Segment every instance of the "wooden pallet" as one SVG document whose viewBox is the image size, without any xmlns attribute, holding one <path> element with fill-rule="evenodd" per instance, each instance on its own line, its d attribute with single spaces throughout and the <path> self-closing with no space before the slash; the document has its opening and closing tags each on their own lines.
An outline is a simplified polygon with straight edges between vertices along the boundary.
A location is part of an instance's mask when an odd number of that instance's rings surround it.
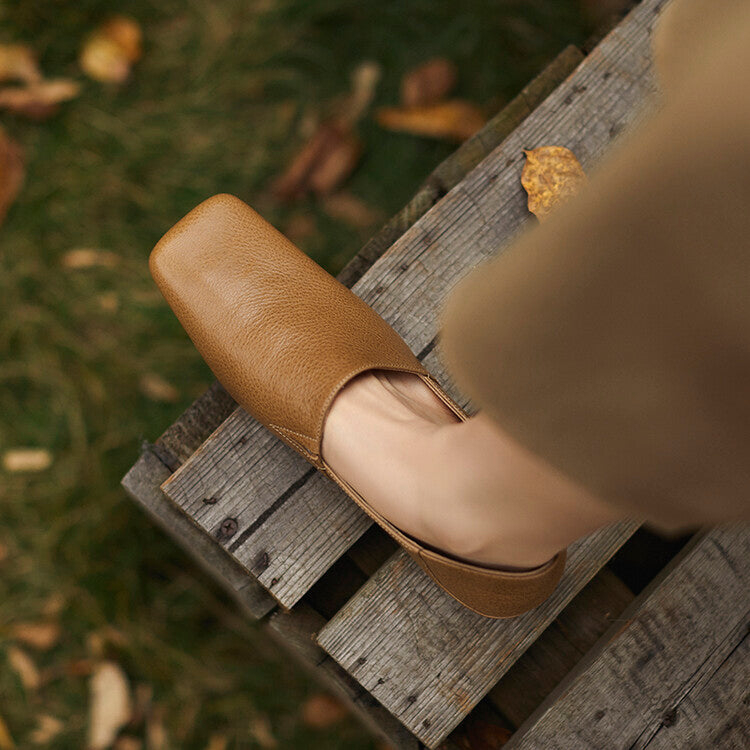
<svg viewBox="0 0 750 750">
<path fill-rule="evenodd" d="M 513 620 L 489 620 L 457 604 L 337 487 L 238 407 L 217 383 L 153 444 L 148 444 L 122 483 L 130 494 L 231 593 L 250 616 L 262 618 L 268 633 L 349 704 L 358 716 L 397 749 L 495 747 L 517 730 L 512 739 L 520 747 L 614 747 L 614 744 L 577 744 L 569 716 L 587 716 L 600 729 L 592 735 L 619 739 L 625 730 L 611 718 L 617 706 L 591 703 L 585 689 L 613 673 L 608 666 L 620 653 L 594 643 L 632 606 L 632 620 L 609 638 L 635 660 L 625 678 L 634 680 L 645 666 L 639 627 L 648 629 L 653 606 L 659 612 L 674 577 L 633 601 L 633 594 L 605 564 L 636 531 L 636 523 L 625 522 L 593 534 L 570 548 L 562 583 L 543 605 Z M 453 284 L 472 267 L 504 246 L 529 218 L 519 179 L 523 147 L 567 145 L 588 169 L 622 130 L 648 108 L 653 86 L 650 72 L 649 33 L 666 0 L 644 0 L 587 54 L 570 47 L 479 134 L 466 143 L 428 178 L 414 200 L 377 235 L 338 276 L 397 330 L 424 364 L 471 414 L 472 404 L 453 386 L 434 349 L 438 308 Z M 741 657 L 747 650 L 735 645 L 746 610 L 720 592 L 747 592 L 747 579 L 738 572 L 731 587 L 714 589 L 715 609 L 701 624 Z M 686 629 L 674 628 L 655 643 L 664 659 L 680 658 L 680 649 L 691 643 Z M 717 700 L 724 695 L 736 696 L 740 664 L 721 684 L 700 677 L 700 689 Z M 573 701 L 572 692 L 549 704 L 542 703 L 561 681 L 577 674 L 576 702 L 558 712 L 557 707 Z M 748 537 L 737 531 L 738 541 L 728 547 L 740 570 Z M 680 688 L 694 683 L 675 680 L 664 694 L 676 705 Z M 716 649 L 703 658 L 696 652 L 696 664 L 705 671 L 717 662 Z M 702 536 L 683 565 L 716 539 Z M 651 714 L 639 737 L 659 736 Z M 654 706 L 646 692 L 629 710 L 642 713 L 645 705 Z"/>
</svg>

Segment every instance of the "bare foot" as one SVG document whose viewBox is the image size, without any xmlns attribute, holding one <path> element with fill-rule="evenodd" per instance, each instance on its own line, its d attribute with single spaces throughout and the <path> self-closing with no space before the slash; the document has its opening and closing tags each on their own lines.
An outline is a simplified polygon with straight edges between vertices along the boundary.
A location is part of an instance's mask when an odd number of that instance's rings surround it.
<svg viewBox="0 0 750 750">
<path fill-rule="evenodd" d="M 417 375 L 372 369 L 350 380 L 335 398 L 324 423 L 322 451 L 326 463 L 365 498 L 369 504 L 405 533 L 454 557 L 483 565 L 512 569 L 536 568 L 576 539 L 622 516 L 506 436 L 495 422 L 481 413 L 462 422 Z"/>
</svg>

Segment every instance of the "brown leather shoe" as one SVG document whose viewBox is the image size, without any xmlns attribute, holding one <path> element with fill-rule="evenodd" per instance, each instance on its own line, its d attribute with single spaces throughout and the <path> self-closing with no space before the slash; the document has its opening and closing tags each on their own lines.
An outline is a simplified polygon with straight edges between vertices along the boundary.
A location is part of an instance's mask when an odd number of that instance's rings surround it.
<svg viewBox="0 0 750 750">
<path fill-rule="evenodd" d="M 490 618 L 512 617 L 538 605 L 554 590 L 566 563 L 564 550 L 544 565 L 529 571 L 514 572 L 468 563 L 426 546 L 394 526 L 328 466 L 321 456 L 322 430 L 327 411 L 338 391 L 354 376 L 368 369 L 404 371 L 418 375 L 461 420 L 469 418 L 432 377 L 393 328 L 352 291 L 334 278 L 242 201 L 230 195 L 217 195 L 200 204 L 166 233 L 153 250 L 149 260 L 151 272 L 163 294 L 208 365 L 237 402 L 278 437 L 339 485 L 366 513 L 403 546 L 436 583 L 465 606 Z"/>
</svg>

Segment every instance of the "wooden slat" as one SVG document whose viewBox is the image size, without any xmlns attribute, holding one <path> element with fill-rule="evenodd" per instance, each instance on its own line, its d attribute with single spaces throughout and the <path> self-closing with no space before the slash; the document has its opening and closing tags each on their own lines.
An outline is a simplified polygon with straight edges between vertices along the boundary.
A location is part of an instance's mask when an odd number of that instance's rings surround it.
<svg viewBox="0 0 750 750">
<path fill-rule="evenodd" d="M 437 587 L 411 557 L 399 549 L 317 635 L 317 642 L 428 747 L 436 747 L 506 672 L 636 528 L 634 522 L 623 522 L 598 532 L 571 545 L 565 572 L 554 594 L 539 606 L 521 616 L 505 620 L 492 620 L 472 612 Z"/>
<path fill-rule="evenodd" d="M 576 750 L 580 748 L 609 748 L 652 749 L 692 748 L 743 749 L 750 745 L 750 527 L 735 525 L 717 528 L 690 543 L 622 615 L 623 622 L 607 633 L 568 679 L 549 698 L 505 746 L 510 750 Z"/>
<path fill-rule="evenodd" d="M 594 50 L 574 74 L 532 113 L 515 132 L 382 255 L 352 289 L 392 324 L 421 359 L 434 348 L 440 305 L 452 287 L 471 267 L 497 252 L 526 222 L 529 216 L 519 179 L 524 147 L 546 143 L 560 143 L 572 148 L 586 167 L 592 165 L 619 132 L 636 117 L 637 111 L 653 88 L 649 71 L 648 30 L 664 0 L 646 0 Z M 371 521 L 348 497 L 244 412 L 238 409 L 219 427 L 210 440 L 163 485 L 165 493 L 202 528 L 213 536 L 285 606 L 292 607 L 336 558 L 362 534 Z M 427 367 L 445 380 L 434 351 Z"/>
<path fill-rule="evenodd" d="M 277 605 L 274 599 L 222 549 L 193 524 L 189 518 L 163 497 L 160 485 L 171 473 L 154 451 L 146 450 L 122 480 L 122 485 L 128 493 L 197 563 L 222 585 L 246 612 L 256 618 L 262 617 Z"/>
</svg>

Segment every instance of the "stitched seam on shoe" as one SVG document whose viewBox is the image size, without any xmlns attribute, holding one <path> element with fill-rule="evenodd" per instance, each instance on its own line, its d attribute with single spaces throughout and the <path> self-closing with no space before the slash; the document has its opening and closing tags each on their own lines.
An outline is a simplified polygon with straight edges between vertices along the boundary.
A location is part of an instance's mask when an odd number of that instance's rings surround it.
<svg viewBox="0 0 750 750">
<path fill-rule="evenodd" d="M 319 455 L 310 451 L 297 440 L 287 433 L 294 432 L 269 422 L 268 428 L 273 432 L 277 432 L 290 443 L 307 458 L 314 463 L 319 462 Z M 300 433 L 295 433 L 306 437 L 308 437 Z"/>
<path fill-rule="evenodd" d="M 314 438 L 311 437 L 303 433 L 288 429 L 272 423 L 269 423 L 271 427 L 272 427 L 282 432 L 286 433 L 290 433 L 307 439 L 314 442 Z"/>
</svg>

